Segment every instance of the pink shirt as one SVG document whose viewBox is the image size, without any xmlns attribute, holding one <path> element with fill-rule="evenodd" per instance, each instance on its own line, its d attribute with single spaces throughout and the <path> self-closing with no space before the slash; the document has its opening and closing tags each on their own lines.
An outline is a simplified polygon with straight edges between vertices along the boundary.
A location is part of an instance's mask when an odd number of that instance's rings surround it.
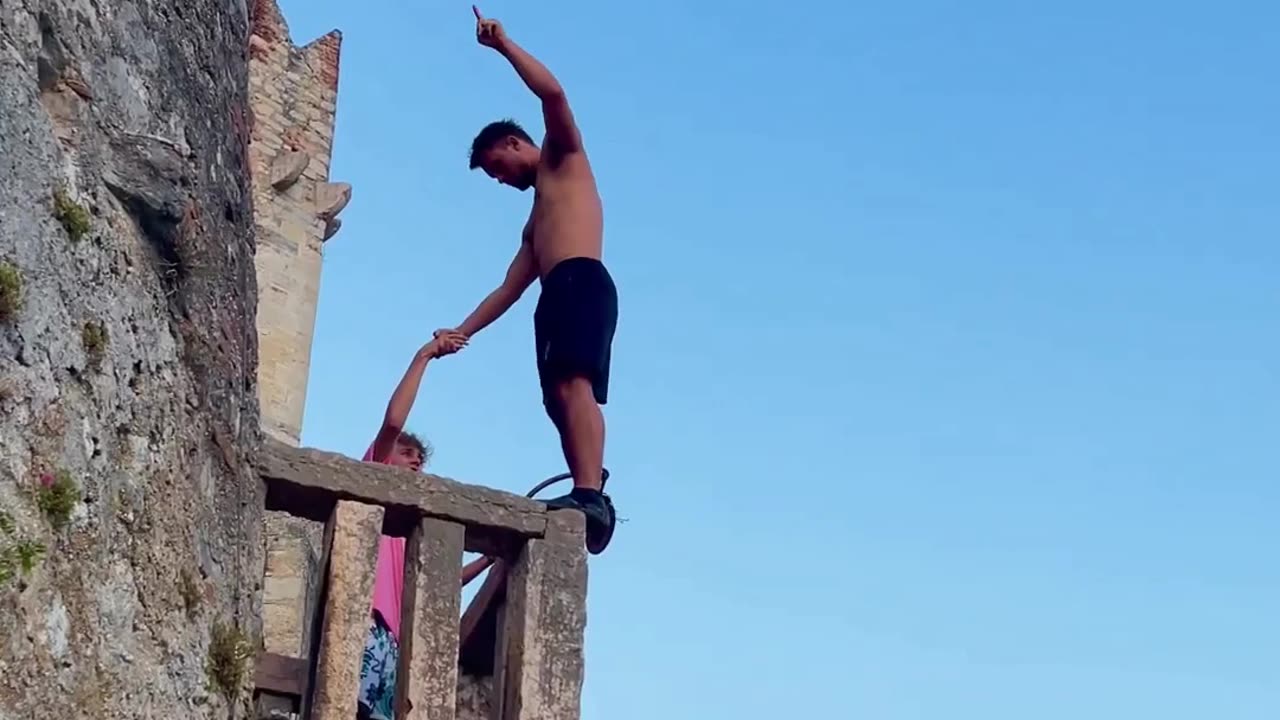
<svg viewBox="0 0 1280 720">
<path fill-rule="evenodd" d="M 372 610 L 382 617 L 393 636 L 399 643 L 405 556 L 405 539 L 385 536 L 381 537 L 376 566 Z M 373 462 L 373 445 L 371 444 L 362 460 L 366 462 Z"/>
</svg>

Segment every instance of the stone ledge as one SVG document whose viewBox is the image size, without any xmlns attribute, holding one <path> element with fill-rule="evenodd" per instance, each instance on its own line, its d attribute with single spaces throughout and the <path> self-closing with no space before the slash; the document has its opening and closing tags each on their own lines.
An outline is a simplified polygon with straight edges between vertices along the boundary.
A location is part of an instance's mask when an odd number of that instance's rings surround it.
<svg viewBox="0 0 1280 720">
<path fill-rule="evenodd" d="M 310 154 L 304 151 L 290 151 L 281 154 L 271 161 L 271 186 L 278 191 L 283 191 L 294 185 L 301 176 L 311 160 Z"/>
<path fill-rule="evenodd" d="M 266 484 L 266 508 L 317 521 L 326 521 L 339 500 L 351 500 L 386 507 L 386 517 L 383 533 L 406 538 L 420 518 L 426 516 L 454 521 L 467 526 L 467 550 L 503 554 L 525 538 L 542 538 L 546 531 L 548 514 L 543 503 L 493 489 L 461 483 L 437 476 L 357 461 L 339 454 L 310 448 L 295 448 L 265 437 L 257 462 L 259 473 Z"/>
</svg>

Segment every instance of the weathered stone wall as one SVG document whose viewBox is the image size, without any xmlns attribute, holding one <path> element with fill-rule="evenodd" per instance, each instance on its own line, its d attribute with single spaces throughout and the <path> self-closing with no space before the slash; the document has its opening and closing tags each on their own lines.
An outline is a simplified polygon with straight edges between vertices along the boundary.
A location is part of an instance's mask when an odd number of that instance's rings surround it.
<svg viewBox="0 0 1280 720">
<path fill-rule="evenodd" d="M 323 554 L 323 524 L 292 517 L 280 512 L 267 512 L 265 519 L 266 555 L 263 585 L 263 646 L 267 651 L 289 656 L 304 657 L 311 642 L 311 621 L 318 608 L 320 587 L 324 569 L 321 565 Z"/>
<path fill-rule="evenodd" d="M 338 216 L 351 195 L 349 185 L 328 182 L 337 97 L 341 35 L 336 30 L 301 48 L 293 45 L 287 25 L 274 0 L 255 0 L 251 8 L 249 78 L 252 117 L 249 152 L 257 243 L 256 266 L 260 298 L 257 320 L 260 358 L 258 371 L 262 427 L 266 433 L 290 445 L 299 445 L 304 410 L 324 244 L 339 228 Z M 266 514 L 267 551 L 264 588 L 264 645 L 269 652 L 302 656 L 309 642 L 309 622 L 319 590 L 322 525 L 290 517 L 282 513 Z"/>
<path fill-rule="evenodd" d="M 261 435 L 257 407 L 254 254 L 247 160 L 248 9 L 233 0 L 5 0 L 0 3 L 0 719 L 243 717 L 249 696 L 242 652 L 256 645 L 262 565 L 262 487 L 249 466 Z"/>
</svg>

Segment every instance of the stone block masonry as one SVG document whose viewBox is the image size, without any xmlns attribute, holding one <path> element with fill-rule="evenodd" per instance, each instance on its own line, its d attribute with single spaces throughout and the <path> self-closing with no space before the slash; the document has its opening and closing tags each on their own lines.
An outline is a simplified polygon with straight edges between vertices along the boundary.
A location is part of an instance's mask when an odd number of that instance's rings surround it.
<svg viewBox="0 0 1280 720">
<path fill-rule="evenodd" d="M 274 0 L 253 0 L 249 43 L 250 141 L 248 152 L 252 174 L 254 217 L 258 242 L 256 261 L 260 298 L 258 325 L 260 353 L 259 384 L 264 431 L 275 438 L 297 446 L 301 433 L 320 280 L 324 241 L 332 237 L 340 224 L 337 217 L 350 197 L 350 185 L 328 182 L 336 109 L 341 35 L 337 30 L 301 48 L 292 45 L 287 27 Z"/>
<path fill-rule="evenodd" d="M 248 157 L 250 162 L 257 249 L 255 260 L 259 294 L 258 335 L 259 353 L 258 382 L 263 432 L 294 447 L 299 443 L 304 412 L 324 246 L 340 227 L 338 216 L 350 198 L 350 185 L 329 181 L 338 86 L 341 34 L 335 31 L 303 47 L 295 46 L 275 0 L 251 0 L 248 71 L 250 109 Z M 266 514 L 267 551 L 264 584 L 264 642 L 267 650 L 295 656 L 308 646 L 310 629 L 304 620 L 313 612 L 319 586 L 322 525 L 276 513 Z"/>
</svg>

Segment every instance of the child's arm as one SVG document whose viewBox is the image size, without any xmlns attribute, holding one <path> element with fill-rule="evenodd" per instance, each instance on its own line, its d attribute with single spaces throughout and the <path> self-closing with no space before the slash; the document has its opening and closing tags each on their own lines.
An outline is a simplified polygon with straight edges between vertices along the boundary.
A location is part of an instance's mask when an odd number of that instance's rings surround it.
<svg viewBox="0 0 1280 720">
<path fill-rule="evenodd" d="M 373 446 L 372 461 L 383 463 L 393 450 L 396 440 L 400 437 L 419 390 L 420 383 L 427 365 L 433 359 L 455 352 L 465 346 L 466 339 L 456 334 L 443 334 L 425 345 L 417 352 L 389 401 L 382 424 Z"/>
<path fill-rule="evenodd" d="M 489 567 L 494 564 L 495 558 L 485 556 L 469 563 L 463 567 L 461 578 L 461 585 L 464 586 L 468 584 Z"/>
</svg>

